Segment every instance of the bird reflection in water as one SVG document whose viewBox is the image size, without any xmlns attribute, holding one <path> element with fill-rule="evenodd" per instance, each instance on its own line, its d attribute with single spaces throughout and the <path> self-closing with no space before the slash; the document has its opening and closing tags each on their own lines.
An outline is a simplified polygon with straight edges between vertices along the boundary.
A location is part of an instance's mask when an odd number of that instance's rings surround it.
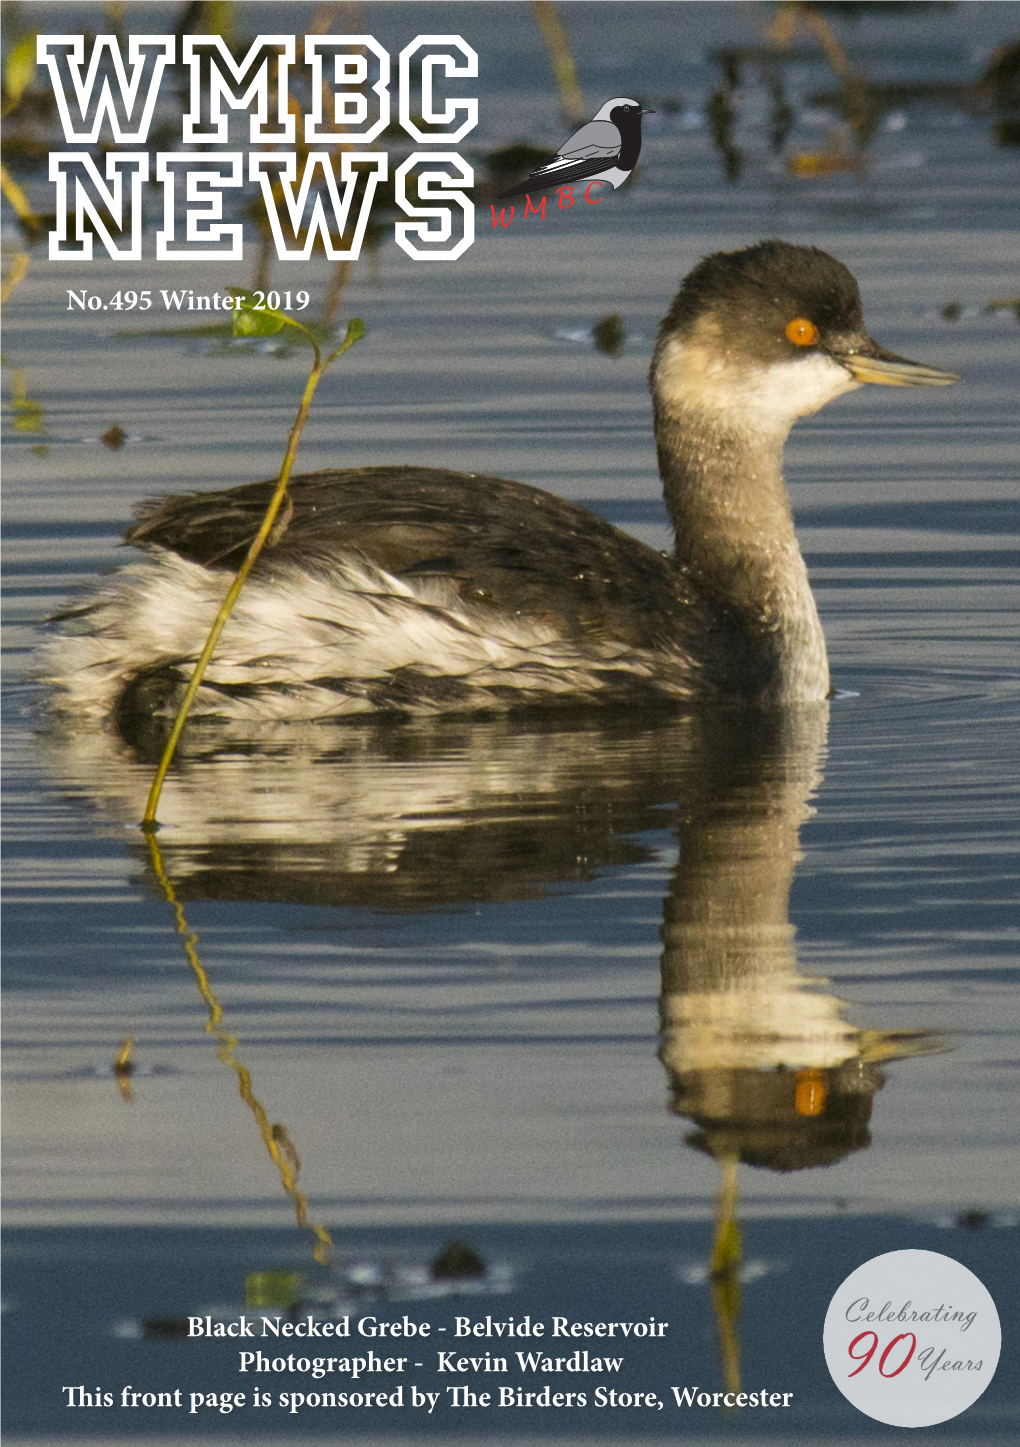
<svg viewBox="0 0 1020 1447">
<path fill-rule="evenodd" d="M 675 809 L 679 852 L 663 907 L 659 1057 L 667 1072 L 672 1109 L 694 1125 L 685 1142 L 719 1162 L 720 1182 L 710 1276 L 727 1390 L 739 1383 L 738 1319 L 742 1252 L 736 1213 L 739 1164 L 781 1172 L 830 1165 L 870 1145 L 869 1121 L 884 1062 L 945 1047 L 926 1032 L 857 1028 L 846 1021 L 844 1004 L 798 971 L 789 895 L 799 854 L 799 833 L 821 780 L 829 703 L 766 709 L 733 709 L 633 721 L 580 714 L 549 718 L 334 725 L 270 724 L 253 739 L 251 722 L 235 740 L 230 724 L 192 723 L 178 770 L 168 784 L 159 839 L 166 880 L 150 875 L 162 894 L 171 881 L 175 899 L 254 899 L 412 911 L 444 905 L 537 898 L 561 883 L 649 859 L 653 851 L 639 835 L 664 828 L 664 805 Z M 123 740 L 109 728 L 49 735 L 50 760 L 63 785 L 127 824 L 139 818 L 159 737 Z"/>
<path fill-rule="evenodd" d="M 803 822 L 814 812 L 810 801 L 820 782 L 829 704 L 750 713 L 699 731 L 695 747 L 700 763 L 678 823 L 679 858 L 664 905 L 659 1057 L 668 1074 L 672 1110 L 695 1124 L 685 1143 L 717 1160 L 720 1172 L 710 1276 L 727 1391 L 740 1390 L 739 1319 L 742 1249 L 737 1213 L 738 1164 L 781 1172 L 831 1165 L 871 1145 L 869 1125 L 874 1094 L 883 1085 L 882 1062 L 945 1048 L 944 1042 L 928 1032 L 859 1029 L 846 1022 L 844 1003 L 798 972 L 794 929 L 787 910 Z"/>
</svg>

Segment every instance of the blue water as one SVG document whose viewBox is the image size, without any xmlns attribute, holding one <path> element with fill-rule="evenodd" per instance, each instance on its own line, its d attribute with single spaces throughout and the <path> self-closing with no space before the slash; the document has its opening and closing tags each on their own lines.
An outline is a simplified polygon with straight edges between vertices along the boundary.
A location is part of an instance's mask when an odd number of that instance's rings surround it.
<svg viewBox="0 0 1020 1447">
<path fill-rule="evenodd" d="M 704 119 L 722 46 L 758 45 L 762 6 L 581 4 L 562 7 L 586 100 L 634 92 L 655 106 L 635 184 L 600 205 L 494 230 L 481 206 L 477 244 L 453 266 L 417 265 L 391 244 L 352 272 L 342 312 L 364 316 L 369 334 L 324 382 L 301 447 L 299 469 L 408 461 L 514 477 L 582 501 L 657 547 L 668 546 L 644 378 L 656 326 L 680 276 L 704 253 L 774 234 L 827 247 L 859 276 L 870 328 L 892 350 L 963 374 L 954 390 L 865 389 L 797 427 L 786 472 L 841 697 L 780 740 L 671 716 L 340 727 L 191 730 L 164 799 L 161 862 L 198 941 L 196 973 L 137 825 L 151 775 L 153 742 L 47 723 L 31 666 L 45 617 L 110 565 L 133 502 L 155 493 L 246 482 L 274 472 L 304 375 L 299 354 L 229 350 L 207 339 L 119 335 L 115 317 L 67 312 L 67 289 L 244 282 L 214 263 L 48 263 L 40 247 L 5 313 L 5 404 L 20 385 L 45 411 L 39 432 L 20 431 L 6 406 L 6 1153 L 8 1430 L 13 1440 L 267 1431 L 251 1414 L 136 1422 L 60 1405 L 67 1383 L 237 1389 L 230 1353 L 146 1331 L 145 1323 L 244 1307 L 246 1277 L 273 1269 L 300 1276 L 299 1299 L 446 1320 L 428 1264 L 455 1237 L 484 1259 L 467 1310 L 602 1318 L 631 1311 L 677 1322 L 665 1343 L 627 1356 L 633 1386 L 663 1390 L 676 1372 L 722 1387 L 721 1333 L 736 1331 L 748 1382 L 757 1373 L 797 1398 L 789 1417 L 716 1421 L 601 1414 L 344 1421 L 345 1432 L 531 1436 L 700 1434 L 842 1441 L 885 1432 L 846 1404 L 825 1374 L 819 1329 L 834 1286 L 867 1256 L 909 1245 L 946 1252 L 982 1275 L 1014 1337 L 1017 1263 L 1017 777 L 1018 335 L 1015 312 L 986 306 L 1017 295 L 1016 149 L 995 144 L 988 108 L 922 97 L 893 104 L 877 127 L 867 173 L 794 178 L 764 139 L 768 91 L 750 62 L 736 101 L 743 176 L 727 186 Z M 544 50 L 526 6 L 365 5 L 365 26 L 395 53 L 417 32 L 461 33 L 481 55 L 479 151 L 523 136 L 554 148 L 563 132 Z M 774 1044 L 718 1025 L 733 961 L 716 937 L 696 973 L 676 918 L 702 908 L 749 924 L 743 983 L 795 1035 L 809 1016 L 825 1046 L 816 1066 L 850 1113 L 828 1154 L 774 1101 L 764 1137 L 745 1112 L 775 1085 Z M 831 21 L 854 66 L 878 81 L 970 82 L 1020 25 L 1020 5 L 978 4 Z M 721 1080 L 732 1084 L 741 1144 L 742 1307 L 729 1318 L 706 1284 L 723 1149 L 693 1101 Z M 783 155 L 821 151 L 839 131 L 831 72 L 817 50 L 783 66 L 796 123 Z M 927 1435 L 959 1442 L 1016 1436 L 1019 1396 L 1008 1345 L 996 1381 L 972 1411 Z M 240 6 L 239 30 L 309 27 L 313 6 Z M 39 29 L 96 25 L 99 6 L 33 5 Z M 622 357 L 600 355 L 587 331 L 614 310 L 628 333 Z M 277 264 L 274 282 L 324 294 L 327 265 Z M 765 1148 L 794 1152 L 797 1170 L 749 1162 Z M 784 930 L 770 935 L 762 899 L 785 899 Z M 173 27 L 176 7 L 146 6 L 147 28 Z M 332 1266 L 314 1259 L 317 1239 L 304 1220 L 333 1238 Z M 118 1080 L 113 1064 L 129 1035 L 134 1073 Z M 328 1423 L 284 1414 L 288 1430 L 320 1433 Z M 40 174 L 25 181 L 40 207 L 53 192 Z M 118 452 L 98 440 L 115 423 L 129 436 Z M 274 1164 L 259 1122 L 280 1126 Z"/>
</svg>

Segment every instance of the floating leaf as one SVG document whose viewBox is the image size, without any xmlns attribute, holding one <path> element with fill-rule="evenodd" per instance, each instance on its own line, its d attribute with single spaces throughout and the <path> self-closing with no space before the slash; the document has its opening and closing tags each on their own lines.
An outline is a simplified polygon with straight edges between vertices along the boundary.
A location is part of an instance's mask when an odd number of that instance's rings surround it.
<svg viewBox="0 0 1020 1447">
<path fill-rule="evenodd" d="M 593 327 L 592 336 L 595 346 L 600 352 L 613 357 L 619 357 L 623 352 L 626 333 L 623 319 L 619 313 L 612 313 L 601 318 Z"/>
<path fill-rule="evenodd" d="M 39 433 L 44 430 L 45 420 L 45 414 L 43 406 L 32 398 L 12 398 L 12 410 L 14 414 L 13 426 L 15 431 L 34 433 Z"/>
<path fill-rule="evenodd" d="M 819 152 L 800 152 L 787 159 L 787 168 L 793 175 L 804 178 L 823 177 L 845 172 L 853 172 L 859 169 L 860 163 L 858 158 L 841 150 L 827 150 Z"/>
<path fill-rule="evenodd" d="M 1012 310 L 1015 314 L 1019 322 L 1020 320 L 1020 297 L 1011 298 L 989 301 L 986 305 L 985 310 L 990 313 L 999 311 Z"/>
<path fill-rule="evenodd" d="M 448 1244 L 430 1265 L 430 1274 L 434 1280 L 451 1280 L 484 1277 L 486 1269 L 484 1260 L 469 1246 L 459 1241 L 455 1241 Z"/>
<path fill-rule="evenodd" d="M 183 1317 L 177 1318 L 167 1317 L 163 1318 L 145 1318 L 142 1323 L 142 1338 L 150 1340 L 172 1340 L 183 1339 L 189 1336 L 190 1324 L 187 1318 Z"/>
<path fill-rule="evenodd" d="M 248 1273 L 245 1283 L 245 1304 L 248 1309 L 282 1308 L 288 1309 L 299 1304 L 302 1278 L 301 1273 L 290 1273 L 278 1270 Z"/>
</svg>

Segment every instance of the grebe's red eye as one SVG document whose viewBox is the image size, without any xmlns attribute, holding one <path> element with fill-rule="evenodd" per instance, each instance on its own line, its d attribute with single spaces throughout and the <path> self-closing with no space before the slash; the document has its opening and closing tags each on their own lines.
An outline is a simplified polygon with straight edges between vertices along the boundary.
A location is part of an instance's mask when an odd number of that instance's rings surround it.
<svg viewBox="0 0 1020 1447">
<path fill-rule="evenodd" d="M 806 318 L 798 317 L 788 323 L 785 329 L 785 334 L 789 341 L 799 346 L 812 346 L 819 340 L 819 332 L 816 326 Z"/>
</svg>

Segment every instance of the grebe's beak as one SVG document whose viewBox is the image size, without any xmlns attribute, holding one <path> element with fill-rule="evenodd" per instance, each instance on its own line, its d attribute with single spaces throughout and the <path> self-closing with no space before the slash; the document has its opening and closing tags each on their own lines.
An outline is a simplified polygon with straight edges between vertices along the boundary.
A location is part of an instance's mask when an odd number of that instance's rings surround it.
<svg viewBox="0 0 1020 1447">
<path fill-rule="evenodd" d="M 899 386 L 930 385 L 934 386 L 949 385 L 960 380 L 958 375 L 903 358 L 886 350 L 869 338 L 861 347 L 845 351 L 834 350 L 832 354 L 860 382 Z"/>
</svg>

